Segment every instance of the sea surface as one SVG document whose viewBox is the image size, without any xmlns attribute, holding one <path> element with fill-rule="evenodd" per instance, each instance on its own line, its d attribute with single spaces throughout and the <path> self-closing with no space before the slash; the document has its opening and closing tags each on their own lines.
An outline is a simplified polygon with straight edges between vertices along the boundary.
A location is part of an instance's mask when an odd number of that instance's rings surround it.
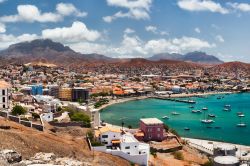
<svg viewBox="0 0 250 166">
<path fill-rule="evenodd" d="M 165 124 L 174 129 L 183 137 L 195 138 L 212 140 L 246 145 L 250 145 L 250 93 L 237 93 L 239 94 L 221 95 L 210 95 L 203 98 L 194 97 L 189 99 L 196 101 L 195 108 L 189 108 L 190 104 L 158 99 L 148 99 L 132 101 L 116 104 L 107 107 L 101 111 L 101 120 L 116 125 L 121 125 L 123 119 L 126 128 L 129 124 L 134 128 L 139 127 L 139 118 L 147 118 L 156 117 L 163 121 Z M 216 116 L 213 124 L 204 124 L 199 121 L 207 117 L 208 114 L 215 114 Z M 203 108 L 207 106 L 208 110 L 199 114 L 193 113 L 190 111 Z M 223 111 L 224 105 L 231 105 L 231 111 L 229 112 Z M 241 128 L 236 126 L 241 122 L 247 123 L 247 127 Z M 245 118 L 239 118 L 236 112 L 242 112 L 245 114 Z M 172 115 L 171 112 L 177 112 L 181 115 Z M 162 119 L 163 116 L 168 116 L 170 119 Z M 186 127 L 190 128 L 190 132 L 183 129 Z M 217 99 L 218 96 L 222 96 L 222 99 Z"/>
</svg>

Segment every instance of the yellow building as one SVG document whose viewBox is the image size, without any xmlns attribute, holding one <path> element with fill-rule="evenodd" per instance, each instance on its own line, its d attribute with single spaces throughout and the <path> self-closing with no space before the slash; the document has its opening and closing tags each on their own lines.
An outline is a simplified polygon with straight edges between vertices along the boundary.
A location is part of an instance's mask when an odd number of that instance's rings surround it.
<svg viewBox="0 0 250 166">
<path fill-rule="evenodd" d="M 72 99 L 72 88 L 60 88 L 59 91 L 59 98 L 60 100 L 71 101 Z"/>
</svg>

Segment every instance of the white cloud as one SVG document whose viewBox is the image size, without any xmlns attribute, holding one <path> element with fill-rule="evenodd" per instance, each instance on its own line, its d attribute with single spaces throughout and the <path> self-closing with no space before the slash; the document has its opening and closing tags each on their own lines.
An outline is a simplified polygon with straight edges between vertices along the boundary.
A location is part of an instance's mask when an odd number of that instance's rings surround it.
<svg viewBox="0 0 250 166">
<path fill-rule="evenodd" d="M 229 6 L 236 10 L 238 10 L 244 12 L 250 12 L 250 4 L 246 3 L 232 3 L 231 2 L 227 3 Z"/>
<path fill-rule="evenodd" d="M 215 38 L 217 41 L 223 43 L 225 41 L 223 37 L 221 35 L 217 35 Z"/>
<path fill-rule="evenodd" d="M 76 21 L 78 22 L 74 22 L 71 27 L 66 27 L 50 29 L 46 29 L 42 31 L 42 37 L 45 38 L 49 38 L 57 41 L 68 42 L 75 42 L 90 41 L 94 41 L 101 37 L 101 34 L 97 31 L 88 29 L 84 23 L 80 22 Z"/>
<path fill-rule="evenodd" d="M 58 13 L 64 16 L 75 15 L 79 17 L 83 17 L 87 16 L 87 13 L 86 12 L 82 12 L 77 9 L 73 4 L 69 3 L 60 3 L 56 5 L 56 9 Z"/>
<path fill-rule="evenodd" d="M 151 5 L 153 0 L 115 0 L 107 0 L 107 4 L 110 6 L 113 6 L 127 9 L 128 11 L 129 12 L 124 12 L 120 11 L 115 13 L 114 15 L 102 17 L 104 21 L 109 23 L 118 18 L 123 18 L 125 17 L 134 19 L 138 20 L 142 19 L 145 20 L 150 18 L 149 14 Z"/>
<path fill-rule="evenodd" d="M 2 3 L 8 0 L 0 0 L 0 3 Z"/>
<path fill-rule="evenodd" d="M 47 13 L 41 13 L 41 12 L 36 6 L 32 5 L 18 5 L 17 9 L 18 13 L 18 14 L 15 15 L 5 16 L 0 17 L 0 21 L 5 22 L 15 22 L 19 21 L 32 22 L 36 22 L 34 21 L 41 22 L 55 22 L 59 21 L 63 19 L 61 15 L 54 13 L 49 12 Z"/>
<path fill-rule="evenodd" d="M 126 28 L 124 31 L 125 35 L 126 34 L 136 33 L 134 32 L 136 31 L 130 28 Z"/>
<path fill-rule="evenodd" d="M 215 44 L 211 44 L 206 41 L 198 39 L 199 38 L 185 37 L 185 36 L 181 38 L 176 38 L 167 40 L 165 39 L 151 40 L 146 43 L 145 48 L 147 51 L 153 53 L 153 54 L 158 53 L 164 52 L 175 53 L 183 53 L 187 52 L 200 50 L 202 49 L 215 47 Z"/>
<path fill-rule="evenodd" d="M 194 29 L 196 33 L 201 33 L 201 30 L 197 27 Z"/>
<path fill-rule="evenodd" d="M 0 33 L 5 33 L 6 32 L 6 28 L 4 24 L 2 23 L 0 23 Z"/>
<path fill-rule="evenodd" d="M 178 4 L 179 7 L 185 10 L 192 11 L 207 11 L 221 13 L 221 14 L 225 14 L 229 13 L 228 9 L 222 7 L 220 3 L 217 3 L 211 0 L 179 0 L 177 4 Z"/>
<path fill-rule="evenodd" d="M 146 26 L 145 29 L 146 31 L 151 32 L 156 34 L 157 32 L 157 27 L 155 26 Z"/>
<path fill-rule="evenodd" d="M 6 35 L 8 34 L 0 34 L 0 49 L 2 49 L 6 48 L 10 45 L 16 43 L 25 41 L 29 41 L 39 38 L 36 34 L 24 34 L 17 36 L 11 35 L 13 34 Z"/>
<path fill-rule="evenodd" d="M 78 17 L 83 17 L 87 15 L 87 13 L 85 12 L 81 12 L 77 9 L 76 9 L 74 5 L 69 3 L 58 3 L 56 7 L 57 12 L 46 12 L 44 13 L 39 10 L 36 6 L 27 4 L 28 5 L 18 5 L 17 8 L 17 14 L 13 15 L 9 15 L 0 17 L 0 21 L 3 22 L 22 22 L 20 21 L 27 22 L 55 22 L 62 21 L 65 16 L 74 15 Z"/>
</svg>

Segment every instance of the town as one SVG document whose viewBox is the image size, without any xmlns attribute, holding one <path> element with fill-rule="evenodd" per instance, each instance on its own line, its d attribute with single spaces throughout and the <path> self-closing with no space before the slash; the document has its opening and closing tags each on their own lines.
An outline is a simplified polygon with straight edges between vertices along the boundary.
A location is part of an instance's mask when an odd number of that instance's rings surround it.
<svg viewBox="0 0 250 166">
<path fill-rule="evenodd" d="M 71 71 L 63 67 L 36 65 L 29 64 L 21 65 L 10 65 L 12 64 L 1 67 L 0 74 L 1 79 L 0 86 L 1 93 L 0 100 L 1 117 L 42 132 L 50 126 L 62 127 L 75 126 L 89 128 L 86 138 L 91 150 L 103 152 L 121 157 L 133 163 L 141 165 L 148 165 L 149 161 L 150 155 L 154 155 L 158 152 L 165 153 L 176 153 L 183 148 L 185 141 L 181 139 L 175 131 L 171 130 L 160 120 L 154 117 L 141 119 L 139 129 L 133 129 L 121 119 L 121 127 L 112 125 L 105 122 L 100 118 L 100 110 L 108 105 L 121 102 L 138 99 L 153 98 L 162 98 L 168 100 L 174 97 L 185 97 L 194 96 L 201 97 L 210 94 L 218 94 L 249 91 L 250 78 L 244 76 L 240 73 L 229 75 L 211 75 L 204 70 L 191 70 L 184 73 L 173 72 L 168 75 L 161 75 L 149 73 L 132 76 L 129 74 L 99 73 L 96 71 L 85 71 L 81 72 Z M 203 152 L 205 151 L 201 148 L 197 148 Z M 214 155 L 208 152 L 209 156 Z"/>
</svg>

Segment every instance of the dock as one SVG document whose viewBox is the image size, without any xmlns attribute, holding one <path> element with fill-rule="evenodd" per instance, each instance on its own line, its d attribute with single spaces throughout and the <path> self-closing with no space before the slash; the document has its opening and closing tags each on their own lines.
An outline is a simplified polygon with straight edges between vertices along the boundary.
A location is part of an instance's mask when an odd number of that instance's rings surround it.
<svg viewBox="0 0 250 166">
<path fill-rule="evenodd" d="M 191 104 L 195 104 L 197 102 L 193 100 L 188 100 L 178 99 L 166 97 L 160 96 L 156 96 L 152 98 L 163 100 L 167 100 L 177 102 L 179 102 Z"/>
</svg>

